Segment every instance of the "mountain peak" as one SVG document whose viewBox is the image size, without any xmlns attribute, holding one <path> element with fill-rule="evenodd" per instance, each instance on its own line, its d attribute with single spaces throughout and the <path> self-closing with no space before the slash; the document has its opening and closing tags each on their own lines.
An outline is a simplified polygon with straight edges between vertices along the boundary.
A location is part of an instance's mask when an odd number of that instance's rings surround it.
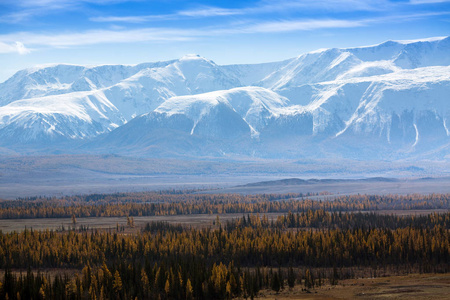
<svg viewBox="0 0 450 300">
<path fill-rule="evenodd" d="M 180 58 L 176 63 L 179 66 L 190 66 L 188 67 L 197 66 L 216 66 L 215 62 L 197 54 L 187 54 Z"/>
<path fill-rule="evenodd" d="M 392 41 L 395 42 L 403 44 L 407 44 L 425 42 L 438 42 L 450 38 L 450 36 L 442 36 L 440 37 L 435 37 L 419 39 L 411 40 L 396 40 Z"/>
<path fill-rule="evenodd" d="M 207 60 L 207 59 L 203 57 L 198 54 L 187 54 L 183 56 L 180 59 L 180 61 L 193 60 Z"/>
</svg>

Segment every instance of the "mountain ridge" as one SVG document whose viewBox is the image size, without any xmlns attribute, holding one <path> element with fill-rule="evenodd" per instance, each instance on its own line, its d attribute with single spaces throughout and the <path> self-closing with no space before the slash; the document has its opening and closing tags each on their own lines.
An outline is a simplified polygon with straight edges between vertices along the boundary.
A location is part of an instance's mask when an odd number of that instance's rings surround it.
<svg viewBox="0 0 450 300">
<path fill-rule="evenodd" d="M 14 151 L 28 151 L 33 148 L 48 151 L 66 152 L 64 142 L 71 141 L 71 151 L 121 153 L 130 152 L 141 156 L 169 156 L 177 153 L 193 157 L 207 155 L 222 157 L 242 156 L 267 158 L 344 157 L 363 159 L 399 159 L 422 156 L 434 159 L 450 159 L 447 151 L 450 140 L 450 37 L 443 37 L 412 41 L 388 41 L 374 46 L 323 49 L 306 53 L 284 61 L 262 64 L 221 66 L 198 55 L 187 55 L 175 60 L 133 65 L 102 65 L 98 66 L 56 65 L 26 69 L 18 72 L 0 85 L 0 147 Z"/>
</svg>

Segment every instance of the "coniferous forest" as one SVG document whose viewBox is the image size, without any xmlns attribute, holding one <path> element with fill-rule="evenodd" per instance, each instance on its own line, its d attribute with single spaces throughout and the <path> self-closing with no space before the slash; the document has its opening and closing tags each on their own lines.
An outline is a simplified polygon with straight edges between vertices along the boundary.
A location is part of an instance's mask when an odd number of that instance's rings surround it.
<svg viewBox="0 0 450 300">
<path fill-rule="evenodd" d="M 253 298 L 263 289 L 270 289 L 276 292 L 299 285 L 306 291 L 325 284 L 334 285 L 345 279 L 364 276 L 375 277 L 384 274 L 450 272 L 450 194 L 369 196 L 365 195 L 342 196 L 314 201 L 301 194 L 244 196 L 238 195 L 202 195 L 193 192 L 169 191 L 170 192 L 75 196 L 60 198 L 31 198 L 0 202 L 0 215 L 2 219 L 52 218 L 73 217 L 73 227 L 57 230 L 36 231 L 31 228 L 18 232 L 0 233 L 0 267 L 3 271 L 0 287 L 0 299 L 210 299 Z M 240 213 L 240 217 L 224 221 L 218 218 L 208 226 L 195 226 L 158 221 L 130 231 L 121 228 L 97 229 L 76 226 L 76 218 L 122 216 L 127 217 L 127 227 L 134 227 L 133 216 L 155 216 L 217 214 L 224 215 L 228 213 Z M 422 214 L 394 214 L 396 210 L 421 209 Z M 266 214 L 277 212 L 277 217 L 269 218 Z"/>
</svg>

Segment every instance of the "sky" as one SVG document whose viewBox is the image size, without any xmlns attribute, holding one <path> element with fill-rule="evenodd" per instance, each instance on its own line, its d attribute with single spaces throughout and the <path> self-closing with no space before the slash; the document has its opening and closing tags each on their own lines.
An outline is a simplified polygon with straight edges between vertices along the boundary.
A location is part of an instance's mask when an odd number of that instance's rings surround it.
<svg viewBox="0 0 450 300">
<path fill-rule="evenodd" d="M 450 35 L 450 0 L 271 0 L 241 1 L 123 0 L 0 0 L 0 82 L 5 81 L 18 70 L 38 65 L 61 63 L 90 65 L 107 64 L 132 64 L 175 59 L 187 54 L 198 54 L 214 61 L 218 64 L 257 63 L 283 60 L 322 48 L 343 48 L 377 44 L 389 40 L 411 40 Z"/>
</svg>

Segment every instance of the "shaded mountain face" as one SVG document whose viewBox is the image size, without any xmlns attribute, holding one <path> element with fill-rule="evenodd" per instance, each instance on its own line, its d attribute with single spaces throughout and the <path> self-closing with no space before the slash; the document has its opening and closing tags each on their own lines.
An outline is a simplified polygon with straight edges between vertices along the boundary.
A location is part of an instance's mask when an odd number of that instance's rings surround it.
<svg viewBox="0 0 450 300">
<path fill-rule="evenodd" d="M 446 159 L 450 158 L 446 150 L 450 144 L 450 37 L 419 41 L 401 42 L 390 41 L 376 46 L 342 49 L 327 49 L 304 54 L 292 59 L 274 63 L 220 66 L 198 55 L 188 55 L 177 60 L 128 66 L 93 66 L 56 65 L 20 71 L 0 85 L 0 146 L 16 151 L 64 152 L 68 151 L 96 153 L 112 153 L 151 156 L 190 156 L 293 158 L 312 157 L 344 157 L 364 159 L 384 159 L 413 158 Z"/>
</svg>

